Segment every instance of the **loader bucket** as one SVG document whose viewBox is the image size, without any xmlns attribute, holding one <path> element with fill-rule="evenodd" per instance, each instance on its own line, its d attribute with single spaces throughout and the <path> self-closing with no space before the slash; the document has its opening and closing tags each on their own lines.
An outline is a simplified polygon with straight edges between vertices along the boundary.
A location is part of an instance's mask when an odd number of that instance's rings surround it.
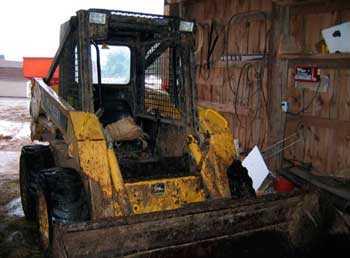
<svg viewBox="0 0 350 258">
<path fill-rule="evenodd" d="M 294 208 L 301 199 L 301 195 L 283 194 L 257 198 L 252 200 L 239 201 L 235 200 L 217 200 L 199 204 L 192 204 L 185 208 L 171 211 L 139 215 L 105 221 L 81 223 L 67 225 L 55 224 L 52 247 L 53 256 L 61 258 L 72 257 L 218 257 L 219 253 L 229 254 L 222 250 L 223 243 L 231 242 L 243 237 L 248 237 L 262 232 L 279 233 L 285 232 L 288 224 L 288 212 Z"/>
</svg>

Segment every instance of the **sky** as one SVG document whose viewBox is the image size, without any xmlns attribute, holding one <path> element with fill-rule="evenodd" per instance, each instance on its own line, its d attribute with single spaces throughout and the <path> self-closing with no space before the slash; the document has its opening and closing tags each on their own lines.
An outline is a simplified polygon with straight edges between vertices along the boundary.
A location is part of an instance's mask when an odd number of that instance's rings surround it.
<svg viewBox="0 0 350 258">
<path fill-rule="evenodd" d="M 7 60 L 14 60 L 21 61 L 23 57 L 53 57 L 58 47 L 60 25 L 70 18 L 77 10 L 82 9 L 96 8 L 120 10 L 132 11 L 159 14 L 163 14 L 163 6 L 164 0 L 54 0 L 9 0 L 0 2 L 0 54 L 4 54 Z"/>
</svg>

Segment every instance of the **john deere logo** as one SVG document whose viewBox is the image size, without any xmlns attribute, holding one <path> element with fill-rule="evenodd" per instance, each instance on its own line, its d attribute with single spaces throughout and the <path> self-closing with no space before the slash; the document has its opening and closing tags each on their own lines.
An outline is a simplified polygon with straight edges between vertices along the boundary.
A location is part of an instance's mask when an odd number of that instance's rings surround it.
<svg viewBox="0 0 350 258">
<path fill-rule="evenodd" d="M 152 193 L 156 195 L 163 195 L 165 191 L 165 184 L 163 183 L 156 183 L 158 184 L 153 184 L 152 187 Z"/>
</svg>

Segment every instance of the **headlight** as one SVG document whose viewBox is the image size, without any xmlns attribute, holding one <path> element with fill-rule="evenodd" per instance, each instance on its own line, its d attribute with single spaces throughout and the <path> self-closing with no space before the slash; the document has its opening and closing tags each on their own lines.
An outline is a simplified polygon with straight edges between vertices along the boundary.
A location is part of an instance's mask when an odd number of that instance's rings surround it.
<svg viewBox="0 0 350 258">
<path fill-rule="evenodd" d="M 90 12 L 89 17 L 89 21 L 90 23 L 99 24 L 105 24 L 106 22 L 106 14 L 102 13 L 92 12 Z"/>
<path fill-rule="evenodd" d="M 193 32 L 194 24 L 193 22 L 184 21 L 180 21 L 179 30 L 179 31 L 186 32 Z"/>
</svg>

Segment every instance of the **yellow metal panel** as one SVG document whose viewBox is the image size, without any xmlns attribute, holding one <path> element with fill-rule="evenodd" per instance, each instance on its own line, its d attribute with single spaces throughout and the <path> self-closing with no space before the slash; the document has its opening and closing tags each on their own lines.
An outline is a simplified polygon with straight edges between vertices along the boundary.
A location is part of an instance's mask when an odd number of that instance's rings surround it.
<svg viewBox="0 0 350 258">
<path fill-rule="evenodd" d="M 228 179 L 227 174 L 227 169 L 230 164 L 227 164 L 217 157 L 213 150 L 213 146 L 210 146 L 210 148 L 203 163 L 200 171 L 203 178 L 204 186 L 205 184 L 207 190 L 212 198 L 227 198 L 231 197 Z"/>
<path fill-rule="evenodd" d="M 101 187 L 102 197 L 102 203 L 92 203 L 97 208 L 113 209 L 115 216 L 121 216 L 133 213 L 139 214 L 180 208 L 188 203 L 204 201 L 208 193 L 212 198 L 229 197 L 230 193 L 227 179 L 226 170 L 233 160 L 234 154 L 233 139 L 230 130 L 222 117 L 214 111 L 208 112 L 203 112 L 200 118 L 202 130 L 210 134 L 207 148 L 205 152 L 202 151 L 194 138 L 190 136 L 188 145 L 201 171 L 201 177 L 195 176 L 143 181 L 134 183 L 124 183 L 114 150 L 107 147 L 102 128 L 96 116 L 86 112 L 70 112 L 71 123 L 68 127 L 69 139 L 73 139 L 71 151 L 75 157 L 79 157 L 80 166 L 84 175 Z M 92 201 L 98 201 L 101 197 L 98 193 L 95 200 L 92 196 Z"/>
<path fill-rule="evenodd" d="M 101 187 L 103 194 L 107 197 L 112 197 L 112 186 L 111 179 L 109 171 L 109 165 L 107 157 L 107 150 L 106 145 L 104 141 L 84 141 L 82 142 L 78 142 L 78 153 L 80 161 L 80 166 L 82 169 L 84 174 L 90 179 L 98 183 Z"/>
<path fill-rule="evenodd" d="M 216 111 L 212 109 L 207 109 L 199 107 L 198 109 L 198 113 L 200 122 L 200 127 L 201 133 L 205 134 L 207 133 L 212 134 L 216 134 L 221 133 L 227 130 L 229 127 L 227 120 Z"/>
<path fill-rule="evenodd" d="M 210 141 L 210 145 L 213 146 L 213 151 L 226 163 L 231 164 L 231 163 L 236 155 L 236 150 L 233 141 L 233 135 L 228 123 L 224 117 L 220 115 L 217 111 L 210 109 L 199 108 L 199 112 L 200 130 L 203 135 L 207 135 Z"/>
<path fill-rule="evenodd" d="M 227 198 L 231 196 L 227 174 L 227 169 L 231 164 L 236 154 L 236 151 L 233 142 L 233 136 L 226 119 L 217 112 L 215 110 L 202 108 L 198 108 L 199 124 L 201 134 L 206 139 L 206 143 L 202 144 L 201 149 L 193 137 L 189 137 L 188 147 L 199 168 L 203 180 L 204 188 L 211 198 Z"/>
<path fill-rule="evenodd" d="M 139 214 L 159 211 L 176 209 L 181 207 L 188 203 L 193 203 L 203 201 L 205 200 L 205 195 L 201 185 L 201 177 L 189 176 L 187 177 L 183 177 L 166 179 L 152 180 L 125 184 L 134 213 Z M 164 191 L 160 190 L 164 188 Z"/>
<path fill-rule="evenodd" d="M 214 153 L 217 159 L 221 159 L 222 162 L 227 166 L 229 166 L 232 162 L 235 156 L 236 151 L 234 146 L 232 134 L 228 133 L 221 133 L 223 134 L 218 134 L 210 136 L 210 143 L 211 149 Z"/>
<path fill-rule="evenodd" d="M 198 166 L 201 164 L 203 157 L 201 150 L 197 142 L 191 134 L 188 138 L 188 147 L 195 161 Z"/>
<path fill-rule="evenodd" d="M 114 191 L 111 176 L 110 167 L 106 143 L 101 126 L 97 117 L 93 114 L 81 112 L 73 111 L 68 113 L 70 118 L 68 124 L 67 133 L 69 141 L 69 155 L 76 157 L 80 167 L 83 178 L 88 179 L 92 211 L 92 218 L 96 219 L 120 215 L 120 208 L 114 200 Z"/>
<path fill-rule="evenodd" d="M 130 215 L 132 212 L 130 203 L 128 197 L 124 182 L 116 156 L 113 149 L 108 149 L 108 157 L 110 169 L 111 176 L 115 192 L 115 194 L 117 202 L 114 204 L 117 216 L 124 215 Z"/>
<path fill-rule="evenodd" d="M 85 139 L 92 140 L 104 140 L 104 136 L 101 124 L 95 114 L 91 113 L 81 112 L 75 111 L 69 113 L 72 123 L 72 125 L 76 139 L 77 140 L 87 140 Z"/>
</svg>

